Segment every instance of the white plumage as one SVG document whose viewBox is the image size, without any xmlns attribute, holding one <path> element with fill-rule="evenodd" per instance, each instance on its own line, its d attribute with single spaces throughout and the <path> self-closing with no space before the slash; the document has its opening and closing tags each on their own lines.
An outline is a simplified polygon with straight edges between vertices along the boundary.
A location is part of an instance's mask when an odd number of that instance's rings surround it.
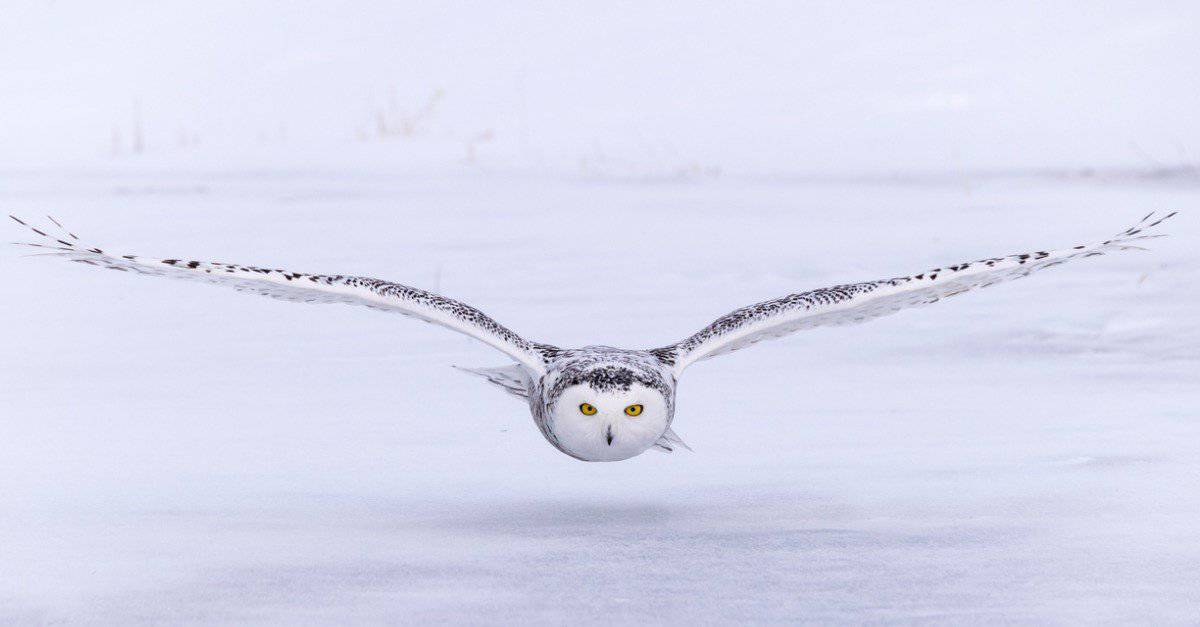
<svg viewBox="0 0 1200 627">
<path fill-rule="evenodd" d="M 483 377 L 528 402 L 537 427 L 554 447 L 575 458 L 588 461 L 613 461 L 630 458 L 652 448 L 668 452 L 685 445 L 672 429 L 677 378 L 693 363 L 761 341 L 814 327 L 857 323 L 1019 277 L 1072 260 L 1140 247 L 1134 243 L 1159 236 L 1145 233 L 1176 213 L 1155 219 L 1153 212 L 1134 226 L 1107 240 L 1068 248 L 987 258 L 951 265 L 908 276 L 828 287 L 799 293 L 737 309 L 678 343 L 656 349 L 642 350 L 594 346 L 568 350 L 524 338 L 470 305 L 423 290 L 373 278 L 328 274 L 311 274 L 266 267 L 113 253 L 85 244 L 51 217 L 57 230 L 53 233 L 12 217 L 39 237 L 38 241 L 21 244 L 46 250 L 45 254 L 111 270 L 205 282 L 293 302 L 356 304 L 421 319 L 473 337 L 498 350 L 515 362 L 512 366 L 463 370 Z"/>
</svg>

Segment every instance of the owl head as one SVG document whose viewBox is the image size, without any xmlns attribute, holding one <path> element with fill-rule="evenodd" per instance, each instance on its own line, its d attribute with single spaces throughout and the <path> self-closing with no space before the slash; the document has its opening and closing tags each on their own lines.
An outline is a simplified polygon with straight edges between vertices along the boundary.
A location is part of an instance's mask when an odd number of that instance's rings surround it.
<svg viewBox="0 0 1200 627">
<path fill-rule="evenodd" d="M 556 445 L 569 454 L 585 461 L 619 461 L 639 455 L 654 445 L 670 427 L 673 405 L 669 387 L 662 384 L 659 373 L 641 369 L 625 364 L 594 364 L 587 367 L 564 372 L 556 383 L 549 406 L 548 428 Z"/>
</svg>

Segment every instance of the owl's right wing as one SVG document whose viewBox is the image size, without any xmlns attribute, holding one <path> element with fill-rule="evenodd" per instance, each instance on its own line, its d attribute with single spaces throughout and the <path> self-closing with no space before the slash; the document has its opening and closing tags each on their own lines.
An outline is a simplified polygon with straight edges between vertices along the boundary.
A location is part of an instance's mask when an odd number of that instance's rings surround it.
<svg viewBox="0 0 1200 627">
<path fill-rule="evenodd" d="M 1131 242 L 1162 236 L 1145 234 L 1146 230 L 1157 226 L 1175 213 L 1156 219 L 1152 212 L 1139 223 L 1108 240 L 1069 248 L 989 258 L 952 265 L 909 276 L 829 287 L 790 295 L 739 309 L 719 318 L 703 329 L 678 343 L 651 351 L 674 369 L 676 376 L 696 361 L 737 350 L 760 341 L 815 327 L 858 323 L 896 312 L 902 309 L 933 303 L 953 295 L 1026 276 L 1036 271 L 1076 259 L 1106 254 L 1114 251 L 1140 248 Z"/>
<path fill-rule="evenodd" d="M 354 304 L 396 313 L 426 321 L 472 337 L 502 352 L 534 373 L 544 374 L 547 362 L 540 345 L 521 337 L 477 309 L 459 301 L 406 285 L 365 277 L 324 274 L 311 274 L 237 264 L 176 259 L 162 259 L 131 255 L 118 255 L 85 244 L 55 221 L 62 234 L 52 235 L 13 216 L 9 216 L 38 236 L 40 242 L 23 244 L 46 250 L 48 255 L 98 267 L 140 274 L 204 282 L 293 302 Z"/>
</svg>

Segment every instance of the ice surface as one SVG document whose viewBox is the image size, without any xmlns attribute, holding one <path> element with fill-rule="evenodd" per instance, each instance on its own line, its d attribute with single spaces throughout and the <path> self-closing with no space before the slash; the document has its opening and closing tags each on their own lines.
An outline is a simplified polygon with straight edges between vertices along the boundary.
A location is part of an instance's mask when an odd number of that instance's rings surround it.
<svg viewBox="0 0 1200 627">
<path fill-rule="evenodd" d="M 617 464 L 580 464 L 547 446 L 518 401 L 449 367 L 500 365 L 504 356 L 439 328 L 356 308 L 282 303 L 204 286 L 135 277 L 5 251 L 0 257 L 5 294 L 0 303 L 0 619 L 12 622 L 178 623 L 449 622 L 828 622 L 1189 623 L 1200 614 L 1200 269 L 1195 182 L 970 180 L 882 183 L 734 179 L 652 184 L 476 175 L 392 176 L 359 172 L 146 172 L 7 174 L 0 184 L 0 203 L 26 216 L 53 212 L 80 235 L 123 252 L 201 258 L 394 279 L 463 298 L 530 338 L 568 346 L 595 343 L 644 347 L 674 342 L 735 306 L 832 283 L 888 277 L 964 260 L 1104 238 L 1154 209 L 1182 209 L 1152 252 L 1093 259 L 860 326 L 811 331 L 699 364 L 681 382 L 676 429 L 696 453 L 648 454 Z"/>
<path fill-rule="evenodd" d="M 1200 619 L 1200 198 L 1200 76 L 1196 2 L 920 3 L 539 3 L 53 2 L 6 0 L 0 10 L 0 214 L 55 215 L 85 237 L 116 251 L 378 276 L 458 296 L 536 341 L 649 347 L 679 340 L 734 307 L 830 284 L 892 277 L 960 261 L 1109 237 L 1152 210 L 1182 210 L 1148 252 L 1093 259 L 856 327 L 818 329 L 695 365 L 682 380 L 675 428 L 696 452 L 646 455 L 618 464 L 578 463 L 546 445 L 519 401 L 449 366 L 502 366 L 503 355 L 442 329 L 362 309 L 274 302 L 206 286 L 142 278 L 0 251 L 0 623 L 194 624 L 415 623 L 1192 623 Z"/>
</svg>

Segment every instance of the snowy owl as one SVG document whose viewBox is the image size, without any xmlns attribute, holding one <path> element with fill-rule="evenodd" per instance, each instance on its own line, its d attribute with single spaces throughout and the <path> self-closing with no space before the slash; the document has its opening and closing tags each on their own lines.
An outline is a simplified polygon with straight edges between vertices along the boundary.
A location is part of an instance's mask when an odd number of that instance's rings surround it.
<svg viewBox="0 0 1200 627">
<path fill-rule="evenodd" d="M 676 344 L 650 349 L 622 349 L 604 346 L 563 348 L 532 341 L 508 329 L 474 307 L 428 291 L 373 278 L 327 274 L 310 274 L 263 267 L 172 258 L 163 259 L 116 254 L 85 244 L 50 217 L 57 230 L 39 229 L 13 216 L 41 239 L 27 245 L 49 250 L 45 254 L 108 269 L 212 283 L 288 301 L 355 304 L 417 318 L 468 335 L 504 353 L 516 363 L 503 367 L 462 369 L 482 377 L 527 402 L 536 426 L 551 445 L 568 456 L 585 461 L 620 461 L 653 449 L 669 452 L 686 445 L 672 430 L 677 380 L 686 368 L 698 361 L 742 348 L 759 341 L 814 327 L 857 323 L 1026 275 L 1071 260 L 1139 247 L 1132 242 L 1160 236 L 1145 234 L 1175 213 L 1155 219 L 1153 212 L 1136 225 L 1105 241 L 1068 248 L 988 258 L 945 266 L 909 276 L 839 285 L 797 293 L 734 310 Z"/>
</svg>

